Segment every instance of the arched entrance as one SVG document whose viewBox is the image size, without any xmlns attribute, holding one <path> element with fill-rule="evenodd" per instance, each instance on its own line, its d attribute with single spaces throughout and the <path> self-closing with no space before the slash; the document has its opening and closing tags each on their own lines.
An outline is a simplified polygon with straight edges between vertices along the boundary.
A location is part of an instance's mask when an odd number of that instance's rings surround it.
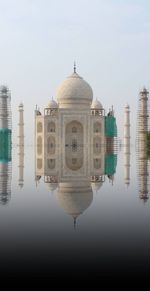
<svg viewBox="0 0 150 291">
<path fill-rule="evenodd" d="M 66 164 L 68 168 L 75 171 L 75 170 L 79 170 L 82 167 L 83 163 L 83 127 L 81 123 L 75 120 L 73 121 L 72 121 L 66 125 L 65 136 L 65 154 Z"/>
</svg>

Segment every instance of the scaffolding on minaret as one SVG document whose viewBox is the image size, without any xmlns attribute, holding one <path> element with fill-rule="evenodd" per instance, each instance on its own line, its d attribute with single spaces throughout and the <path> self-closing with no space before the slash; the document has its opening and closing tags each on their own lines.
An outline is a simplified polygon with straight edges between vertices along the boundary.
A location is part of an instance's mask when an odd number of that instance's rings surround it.
<svg viewBox="0 0 150 291">
<path fill-rule="evenodd" d="M 144 87 L 140 92 L 138 108 L 137 121 L 137 130 L 136 143 L 137 163 L 138 180 L 139 194 L 140 199 L 141 199 L 145 202 L 148 200 L 149 196 L 149 187 L 150 183 L 149 174 L 150 167 L 148 158 L 147 153 L 147 147 L 146 142 L 148 131 L 150 130 L 149 121 L 149 102 L 148 98 L 149 94 L 148 90 Z"/>
<path fill-rule="evenodd" d="M 11 110 L 11 97 L 9 89 L 5 86 L 1 86 L 0 89 L 0 204 L 4 205 L 8 203 L 11 197 L 11 183 L 12 173 L 11 154 L 11 145 L 12 147 L 11 140 L 12 121 Z"/>
</svg>

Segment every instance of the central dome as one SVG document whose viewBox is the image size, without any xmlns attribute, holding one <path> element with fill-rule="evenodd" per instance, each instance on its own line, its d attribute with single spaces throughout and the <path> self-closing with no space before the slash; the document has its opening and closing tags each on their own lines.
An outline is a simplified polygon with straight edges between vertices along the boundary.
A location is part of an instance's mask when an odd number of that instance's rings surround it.
<svg viewBox="0 0 150 291">
<path fill-rule="evenodd" d="M 93 192 L 91 186 L 80 187 L 80 186 L 64 187 L 60 182 L 58 190 L 56 197 L 60 207 L 64 209 L 66 213 L 70 214 L 73 217 L 77 217 L 85 211 L 91 204 L 93 200 Z"/>
<path fill-rule="evenodd" d="M 56 97 L 58 101 L 60 109 L 61 108 L 68 108 L 73 106 L 73 108 L 76 107 L 80 108 L 81 106 L 84 107 L 91 106 L 92 101 L 93 97 L 93 93 L 92 89 L 88 83 L 74 71 L 74 73 L 61 83 L 61 84 L 56 92 Z"/>
</svg>

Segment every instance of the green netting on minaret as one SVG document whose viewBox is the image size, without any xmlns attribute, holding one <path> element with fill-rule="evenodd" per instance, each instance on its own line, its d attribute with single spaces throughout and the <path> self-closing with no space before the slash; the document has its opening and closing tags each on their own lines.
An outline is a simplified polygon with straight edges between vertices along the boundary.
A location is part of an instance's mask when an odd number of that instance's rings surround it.
<svg viewBox="0 0 150 291">
<path fill-rule="evenodd" d="M 105 156 L 105 174 L 108 175 L 112 175 L 116 172 L 117 160 L 117 155 L 115 154 L 108 154 L 106 155 Z"/>
<path fill-rule="evenodd" d="M 0 162 L 6 162 L 11 161 L 11 130 L 9 129 L 0 129 Z"/>
<path fill-rule="evenodd" d="M 116 137 L 117 135 L 117 131 L 116 118 L 113 116 L 105 116 L 105 136 L 112 137 Z"/>
</svg>

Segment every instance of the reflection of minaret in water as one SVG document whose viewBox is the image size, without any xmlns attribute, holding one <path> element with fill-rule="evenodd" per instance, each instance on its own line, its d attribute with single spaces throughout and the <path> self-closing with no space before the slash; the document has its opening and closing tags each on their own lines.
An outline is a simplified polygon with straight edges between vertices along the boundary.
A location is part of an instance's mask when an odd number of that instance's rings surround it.
<svg viewBox="0 0 150 291">
<path fill-rule="evenodd" d="M 11 175 L 12 171 L 11 164 L 11 160 L 7 159 L 2 159 L 0 156 L 0 204 L 2 204 L 4 205 L 8 203 L 10 199 L 11 195 Z"/>
<path fill-rule="evenodd" d="M 143 140 L 143 146 L 141 142 L 140 145 L 142 146 L 138 148 L 138 172 L 139 190 L 139 195 L 140 199 L 141 199 L 145 202 L 147 201 L 149 197 L 148 196 L 148 178 L 149 174 L 148 169 L 148 160 L 146 154 L 145 146 L 145 142 Z"/>
<path fill-rule="evenodd" d="M 148 163 L 146 149 L 146 144 L 145 139 L 146 141 L 146 136 L 148 129 L 148 116 L 149 118 L 148 111 L 148 96 L 149 92 L 148 92 L 145 87 L 140 93 L 139 103 L 138 120 L 138 133 L 137 131 L 138 137 L 138 170 L 139 190 L 139 196 L 145 203 L 149 197 L 148 196 L 148 175 L 149 177 L 148 168 Z"/>
<path fill-rule="evenodd" d="M 142 198 L 145 203 L 147 201 L 149 197 L 148 196 L 148 175 L 149 177 L 148 168 L 148 161 L 144 152 L 143 153 L 143 157 L 140 155 L 138 162 L 139 171 L 138 175 L 139 173 L 139 196 L 141 200 Z"/>
<path fill-rule="evenodd" d="M 19 121 L 18 125 L 19 129 L 18 142 L 18 149 L 19 163 L 18 168 L 19 166 L 19 175 L 18 184 L 20 188 L 22 188 L 24 184 L 24 108 L 22 102 L 19 106 L 19 110 L 18 108 L 19 114 Z"/>
<path fill-rule="evenodd" d="M 123 143 L 124 149 L 124 181 L 127 186 L 129 186 L 130 182 L 130 108 L 128 104 L 125 106 L 124 117 L 124 139 Z"/>
</svg>

